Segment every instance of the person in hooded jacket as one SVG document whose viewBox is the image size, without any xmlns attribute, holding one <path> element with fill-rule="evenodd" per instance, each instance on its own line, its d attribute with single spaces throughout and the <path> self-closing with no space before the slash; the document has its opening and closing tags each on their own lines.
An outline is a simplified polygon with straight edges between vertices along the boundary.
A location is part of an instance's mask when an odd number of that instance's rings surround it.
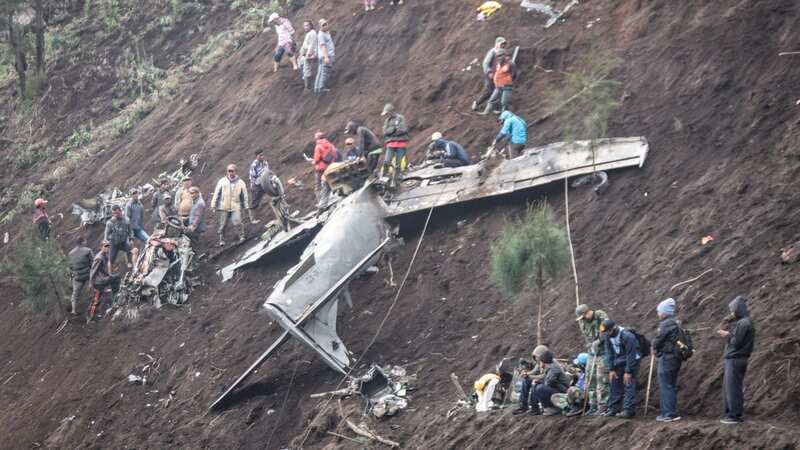
<svg viewBox="0 0 800 450">
<path fill-rule="evenodd" d="M 728 306 L 730 314 L 727 319 L 732 324 L 728 330 L 721 328 L 717 331 L 718 335 L 727 341 L 724 352 L 724 375 L 723 379 L 724 417 L 719 421 L 724 424 L 737 424 L 743 422 L 744 398 L 744 390 L 743 383 L 748 364 L 749 358 L 753 351 L 755 342 L 755 328 L 747 308 L 745 298 L 738 295 Z"/>
<path fill-rule="evenodd" d="M 498 119 L 502 126 L 500 131 L 492 143 L 490 148 L 495 149 L 502 141 L 508 141 L 508 153 L 510 158 L 514 158 L 520 155 L 524 148 L 527 142 L 527 124 L 523 119 L 507 110 L 501 113 Z"/>
<path fill-rule="evenodd" d="M 47 240 L 49 238 L 50 228 L 50 224 L 49 217 L 46 211 L 47 200 L 41 198 L 37 198 L 34 203 L 35 208 L 34 210 L 32 222 L 38 231 L 40 236 L 43 240 Z"/>
<path fill-rule="evenodd" d="M 444 167 L 457 167 L 466 166 L 472 164 L 471 160 L 469 156 L 462 146 L 454 141 L 444 139 L 441 132 L 434 132 L 431 138 L 431 143 L 429 146 L 428 160 L 439 160 Z"/>
<path fill-rule="evenodd" d="M 660 320 L 656 337 L 652 340 L 652 348 L 654 353 L 658 358 L 657 372 L 660 397 L 660 415 L 656 417 L 656 421 L 663 422 L 673 422 L 681 419 L 677 411 L 677 384 L 678 376 L 682 363 L 677 347 L 677 341 L 679 337 L 679 326 L 675 319 L 675 309 L 676 303 L 674 299 L 668 298 L 657 305 L 657 313 Z"/>
</svg>

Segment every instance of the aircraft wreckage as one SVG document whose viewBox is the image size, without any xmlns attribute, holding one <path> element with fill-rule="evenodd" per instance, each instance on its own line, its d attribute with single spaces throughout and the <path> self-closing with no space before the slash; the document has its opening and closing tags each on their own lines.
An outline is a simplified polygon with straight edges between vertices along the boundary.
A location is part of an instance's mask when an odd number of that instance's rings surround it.
<svg viewBox="0 0 800 450">
<path fill-rule="evenodd" d="M 266 311 L 285 331 L 210 407 L 215 408 L 283 344 L 293 337 L 315 350 L 328 366 L 344 375 L 350 371 L 350 354 L 336 332 L 338 304 L 341 295 L 349 299 L 348 283 L 376 261 L 391 239 L 389 219 L 437 207 L 504 195 L 529 189 L 562 179 L 629 167 L 643 167 L 649 147 L 644 137 L 601 139 L 591 147 L 589 141 L 565 142 L 527 149 L 519 156 L 490 167 L 492 160 L 483 160 L 476 164 L 455 168 L 427 167 L 405 173 L 400 190 L 384 196 L 374 183 L 370 182 L 336 203 L 325 213 L 309 219 L 289 230 L 274 234 L 270 240 L 260 242 L 232 264 L 221 269 L 219 274 L 226 282 L 239 270 L 266 259 L 280 249 L 317 234 L 303 252 L 299 261 L 276 285 L 264 304 Z M 605 184 L 608 176 L 603 174 L 594 177 Z"/>
</svg>

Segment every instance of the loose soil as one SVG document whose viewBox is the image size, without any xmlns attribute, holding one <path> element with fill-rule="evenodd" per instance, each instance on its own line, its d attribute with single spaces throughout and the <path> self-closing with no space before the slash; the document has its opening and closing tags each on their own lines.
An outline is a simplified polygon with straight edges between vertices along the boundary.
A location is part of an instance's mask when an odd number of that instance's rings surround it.
<svg viewBox="0 0 800 450">
<path fill-rule="evenodd" d="M 302 91 L 298 74 L 287 67 L 271 74 L 273 35 L 257 38 L 152 114 L 110 150 L 100 154 L 50 193 L 52 211 L 68 213 L 70 201 L 117 185 L 144 182 L 189 153 L 201 150 L 205 167 L 194 180 L 207 193 L 230 161 L 246 169 L 255 148 L 266 147 L 269 162 L 281 175 L 304 183 L 288 193 L 293 210 L 312 205 L 312 174 L 300 153 L 310 152 L 314 130 L 325 130 L 339 145 L 345 120 L 357 117 L 379 131 L 382 103 L 392 100 L 411 123 L 412 161 L 421 158 L 429 135 L 437 130 L 465 145 L 474 158 L 496 134 L 496 121 L 470 113 L 469 104 L 481 85 L 476 68 L 460 70 L 481 57 L 500 33 L 521 47 L 518 63 L 521 74 L 514 92 L 516 110 L 530 122 L 549 111 L 548 98 L 581 55 L 598 48 L 610 49 L 625 62 L 615 77 L 624 84 L 624 100 L 610 127 L 611 136 L 647 136 L 651 147 L 645 167 L 609 173 L 611 186 L 599 197 L 588 188 L 570 189 L 570 214 L 582 301 L 608 312 L 618 323 L 654 333 L 656 303 L 674 295 L 687 328 L 694 329 L 697 352 L 681 373 L 679 402 L 684 421 L 657 425 L 652 410 L 643 418 L 643 390 L 637 420 L 514 417 L 504 412 L 481 415 L 463 409 L 450 419 L 444 416 L 457 399 L 448 374 L 457 373 L 466 387 L 507 355 L 527 355 L 535 344 L 535 292 L 508 299 L 489 279 L 489 249 L 502 227 L 525 210 L 526 202 L 546 198 L 563 218 L 565 193 L 559 184 L 522 196 L 464 207 L 436 210 L 396 306 L 385 261 L 379 273 L 352 282 L 354 309 L 340 308 L 339 333 L 350 350 L 361 356 L 387 312 L 390 319 L 360 361 L 403 365 L 420 378 L 407 409 L 394 419 L 368 422 L 371 428 L 408 448 L 798 448 L 800 352 L 800 277 L 796 265 L 781 265 L 780 247 L 797 240 L 800 116 L 794 103 L 800 94 L 800 82 L 790 58 L 777 53 L 800 49 L 798 5 L 791 0 L 750 2 L 602 0 L 582 3 L 554 28 L 543 30 L 544 21 L 509 2 L 488 22 L 476 22 L 472 3 L 426 0 L 364 14 L 358 2 L 310 1 L 290 17 L 298 28 L 303 19 L 326 17 L 334 29 L 338 55 L 335 90 L 318 97 Z M 326 432 L 352 435 L 338 424 L 338 405 L 310 399 L 309 394 L 334 389 L 342 379 L 306 348 L 293 341 L 258 372 L 222 412 L 208 413 L 207 406 L 282 332 L 259 307 L 273 285 L 295 261 L 291 256 L 244 271 L 230 283 L 220 283 L 206 264 L 203 284 L 184 308 L 163 308 L 128 326 L 104 319 L 90 326 L 74 319 L 61 331 L 19 309 L 20 290 L 8 276 L 1 277 L 0 385 L 2 448 L 364 448 Z M 757 328 L 757 345 L 746 376 L 747 423 L 734 427 L 721 426 L 721 341 L 713 336 L 731 298 L 745 294 Z M 544 300 L 546 338 L 559 357 L 572 357 L 582 346 L 573 318 L 575 299 L 571 279 L 549 285 Z M 409 267 L 424 215 L 401 228 L 407 244 L 393 252 L 395 282 Z M 556 119 L 529 128 L 530 144 L 543 144 L 563 139 Z M 144 386 L 129 384 L 126 377 L 148 364 L 148 355 L 159 362 Z M 73 243 L 76 218 L 69 216 L 57 226 L 67 249 Z M 710 269 L 714 271 L 670 292 L 670 286 Z M 344 410 L 356 418 L 361 406 L 348 399 Z M 712 245 L 699 244 L 705 235 L 715 236 Z M 91 228 L 94 242 L 102 230 Z M 647 366 L 639 374 L 644 387 Z"/>
</svg>

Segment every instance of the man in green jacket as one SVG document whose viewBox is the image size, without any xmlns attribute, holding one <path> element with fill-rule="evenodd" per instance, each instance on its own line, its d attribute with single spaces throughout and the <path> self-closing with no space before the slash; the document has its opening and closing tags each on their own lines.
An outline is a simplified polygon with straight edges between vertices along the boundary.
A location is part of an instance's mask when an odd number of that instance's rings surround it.
<svg viewBox="0 0 800 450">
<path fill-rule="evenodd" d="M 608 314 L 601 310 L 592 310 L 587 304 L 582 304 L 577 307 L 575 312 L 579 326 L 584 337 L 587 349 L 591 357 L 586 373 L 590 373 L 589 379 L 590 385 L 595 382 L 596 386 L 597 409 L 591 409 L 586 415 L 598 415 L 605 412 L 607 406 L 609 391 L 609 379 L 608 377 L 609 369 L 606 365 L 604 356 L 605 352 L 605 347 L 600 337 L 600 325 L 604 320 L 608 319 Z"/>
</svg>

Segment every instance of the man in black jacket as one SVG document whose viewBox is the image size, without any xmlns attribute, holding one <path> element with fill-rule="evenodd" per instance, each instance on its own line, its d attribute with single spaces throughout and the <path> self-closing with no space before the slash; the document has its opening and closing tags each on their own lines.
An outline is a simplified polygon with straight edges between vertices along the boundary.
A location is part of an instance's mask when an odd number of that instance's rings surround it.
<svg viewBox="0 0 800 450">
<path fill-rule="evenodd" d="M 749 358 L 753 350 L 755 341 L 755 329 L 747 308 L 744 297 L 738 296 L 728 305 L 730 313 L 729 321 L 733 323 L 729 330 L 720 329 L 716 332 L 720 337 L 725 338 L 727 342 L 724 353 L 724 368 L 723 389 L 725 416 L 719 421 L 724 424 L 737 424 L 743 422 L 743 382 L 747 367 Z"/>
<path fill-rule="evenodd" d="M 657 308 L 657 313 L 660 320 L 656 337 L 652 341 L 653 352 L 658 358 L 657 372 L 660 394 L 660 415 L 656 417 L 656 421 L 663 422 L 673 422 L 681 419 L 677 412 L 677 381 L 682 362 L 676 347 L 679 336 L 679 327 L 674 317 L 676 303 L 674 299 L 668 298 L 660 303 Z"/>
<path fill-rule="evenodd" d="M 71 314 L 77 315 L 77 300 L 85 285 L 89 280 L 93 257 L 91 249 L 86 246 L 87 241 L 85 237 L 81 237 L 77 245 L 69 252 L 68 257 L 71 272 L 72 282 L 71 309 Z"/>
<path fill-rule="evenodd" d="M 613 416 L 628 419 L 635 416 L 635 400 L 637 385 L 638 371 L 641 357 L 639 353 L 637 337 L 629 330 L 618 326 L 612 320 L 606 319 L 601 326 L 600 330 L 603 334 L 604 338 L 606 366 L 609 367 L 610 395 L 605 416 Z"/>
<path fill-rule="evenodd" d="M 554 354 L 549 350 L 544 352 L 539 361 L 540 370 L 543 370 L 545 374 L 541 382 L 534 387 L 532 408 L 530 414 L 536 415 L 539 409 L 537 405 L 541 404 L 544 409 L 543 415 L 559 415 L 562 411 L 554 405 L 551 400 L 552 395 L 556 394 L 565 393 L 571 384 L 571 378 L 554 358 Z"/>
</svg>

